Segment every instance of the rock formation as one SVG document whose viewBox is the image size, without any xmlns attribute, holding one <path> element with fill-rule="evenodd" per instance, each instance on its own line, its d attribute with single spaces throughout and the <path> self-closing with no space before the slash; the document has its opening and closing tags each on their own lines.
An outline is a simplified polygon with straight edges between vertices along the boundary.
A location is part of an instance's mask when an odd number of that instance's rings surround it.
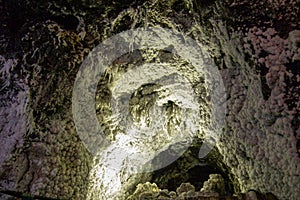
<svg viewBox="0 0 300 200">
<path fill-rule="evenodd" d="M 116 191 L 120 199 L 175 199 L 206 198 L 261 199 L 299 199 L 300 163 L 300 96 L 300 37 L 299 0 L 265 0 L 257 1 L 229 0 L 222 1 L 192 0 L 147 0 L 103 1 L 85 0 L 47 1 L 12 0 L 0 2 L 0 117 L 0 199 L 16 199 L 20 198 L 37 199 L 106 199 L 100 194 L 116 188 L 98 188 L 96 174 L 109 177 L 110 173 L 101 168 L 103 157 L 97 158 L 78 133 L 72 106 L 74 84 L 84 60 L 98 45 L 124 31 L 155 27 L 173 31 L 189 37 L 205 54 L 203 63 L 209 62 L 218 72 L 226 93 L 218 99 L 226 105 L 223 126 L 217 131 L 208 132 L 209 123 L 214 120 L 214 105 L 211 85 L 206 72 L 198 72 L 189 57 L 178 56 L 175 50 L 184 39 L 174 42 L 164 49 L 145 48 L 133 50 L 115 59 L 107 68 L 96 85 L 95 106 L 96 117 L 108 142 L 123 141 L 129 130 L 143 130 L 141 126 L 155 131 L 164 130 L 162 136 L 153 134 L 153 138 L 146 138 L 144 143 L 133 143 L 133 148 L 137 147 L 150 152 L 160 148 L 168 139 L 167 135 L 175 139 L 171 145 L 160 150 L 150 165 L 159 164 L 170 157 L 181 141 L 177 134 L 190 134 L 193 140 L 183 152 L 178 153 L 178 159 L 163 168 L 139 174 L 128 175 L 117 172 L 122 187 Z M 144 66 L 150 63 L 157 67 L 142 74 L 137 73 L 137 66 Z M 126 82 L 135 81 L 140 80 L 142 85 L 133 89 Z M 214 141 L 213 146 L 206 142 L 208 134 Z M 138 128 L 127 129 L 128 122 L 135 124 Z M 122 97 L 126 93 L 128 104 L 122 104 Z M 124 109 L 128 109 L 129 116 L 122 116 Z M 202 157 L 201 148 L 209 147 Z M 116 47 L 113 55 L 122 50 Z M 152 77 L 160 80 L 153 84 Z M 164 38 L 164 43 L 168 45 L 169 40 Z M 165 77 L 172 77 L 172 83 Z M 111 100 L 117 94 L 116 102 Z M 113 195 L 107 199 L 118 198 Z M 155 129 L 156 124 L 163 126 Z M 126 170 L 126 163 L 121 167 Z"/>
</svg>

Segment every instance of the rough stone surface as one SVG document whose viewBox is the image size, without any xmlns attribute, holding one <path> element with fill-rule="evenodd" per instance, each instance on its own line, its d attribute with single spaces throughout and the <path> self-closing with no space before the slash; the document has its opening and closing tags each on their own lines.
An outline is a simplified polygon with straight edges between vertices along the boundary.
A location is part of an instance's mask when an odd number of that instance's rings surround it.
<svg viewBox="0 0 300 200">
<path fill-rule="evenodd" d="M 13 0 L 0 2 L 0 175 L 0 191 L 6 193 L 0 194 L 0 198 L 8 200 L 10 196 L 27 197 L 48 197 L 56 199 L 85 199 L 94 177 L 88 173 L 99 163 L 94 160 L 81 142 L 74 125 L 71 109 L 72 90 L 76 74 L 82 62 L 88 53 L 103 40 L 113 35 L 131 28 L 158 26 L 183 32 L 194 39 L 208 51 L 220 70 L 227 94 L 227 109 L 226 124 L 215 149 L 218 153 L 213 162 L 228 175 L 228 181 L 233 183 L 235 193 L 244 193 L 239 197 L 227 197 L 234 199 L 249 199 L 257 197 L 272 198 L 270 192 L 280 199 L 299 199 L 300 149 L 300 101 L 299 97 L 300 77 L 300 37 L 299 0 L 261 0 L 252 1 L 236 0 L 214 1 L 165 0 L 161 1 L 96 1 L 90 0 L 72 1 L 26 1 Z M 127 195 L 134 194 L 131 199 L 174 199 L 178 198 L 187 199 L 199 195 L 204 199 L 206 195 L 217 199 L 219 194 L 215 193 L 204 194 L 194 190 L 192 185 L 183 185 L 192 190 L 186 191 L 181 186 L 179 193 L 162 190 L 155 184 L 141 184 L 134 193 L 135 185 L 151 180 L 153 173 L 134 177 L 128 182 L 130 191 L 119 191 Z M 112 131 L 115 127 L 109 120 L 110 112 L 109 101 L 105 99 L 110 97 L 109 81 L 103 78 L 96 97 L 101 103 L 96 105 L 99 123 L 104 122 L 108 128 L 107 135 L 113 141 L 116 132 Z M 163 60 L 172 60 L 172 56 L 148 49 L 140 55 L 120 58 L 115 63 L 121 71 L 108 73 L 107 77 L 124 73 L 125 65 L 132 65 Z M 134 120 L 139 121 L 145 113 L 141 112 L 151 106 L 144 103 L 154 89 L 149 87 L 136 92 L 130 103 Z M 189 167 L 200 160 L 190 155 L 177 165 L 190 161 Z M 203 105 L 205 117 L 209 118 L 208 105 Z M 173 62 L 178 68 L 184 65 L 180 59 Z M 171 180 L 179 174 L 161 175 Z M 206 93 L 205 88 L 200 85 L 196 91 Z M 186 166 L 179 166 L 173 173 Z M 185 67 L 185 73 L 193 75 Z M 203 133 L 199 132 L 199 139 L 203 138 Z M 188 179 L 188 175 L 183 175 L 182 179 Z"/>
<path fill-rule="evenodd" d="M 127 198 L 127 200 L 136 200 L 149 199 L 172 200 L 180 200 L 184 199 L 199 200 L 203 200 L 207 199 L 214 200 L 224 199 L 229 200 L 255 200 L 259 199 L 274 200 L 278 200 L 275 196 L 269 193 L 267 194 L 262 194 L 258 192 L 253 190 L 237 195 L 230 196 L 228 195 L 224 195 L 215 191 L 203 191 L 207 189 L 202 188 L 200 192 L 199 191 L 195 191 L 195 187 L 189 183 L 182 183 L 176 190 L 176 192 L 158 188 L 155 183 L 147 182 L 143 184 L 138 184 L 134 193 Z"/>
</svg>

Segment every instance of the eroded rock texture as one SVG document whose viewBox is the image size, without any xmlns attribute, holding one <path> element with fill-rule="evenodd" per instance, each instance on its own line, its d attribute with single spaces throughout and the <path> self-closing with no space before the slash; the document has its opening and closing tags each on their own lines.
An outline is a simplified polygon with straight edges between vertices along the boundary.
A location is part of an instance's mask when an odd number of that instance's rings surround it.
<svg viewBox="0 0 300 200">
<path fill-rule="evenodd" d="M 300 83 L 300 37 L 299 2 L 295 0 L 272 1 L 268 0 L 252 1 L 234 0 L 218 1 L 190 0 L 154 1 L 85 1 L 37 1 L 1 0 L 0 5 L 0 119 L 0 199 L 13 199 L 17 197 L 32 197 L 60 199 L 84 199 L 88 196 L 99 197 L 100 190 L 93 190 L 95 183 L 94 176 L 89 173 L 98 163 L 87 150 L 77 134 L 72 116 L 72 91 L 76 75 L 83 61 L 89 52 L 104 40 L 122 31 L 135 28 L 156 26 L 182 32 L 202 45 L 216 63 L 223 80 L 227 97 L 227 113 L 220 140 L 212 152 L 203 160 L 199 159 L 197 154 L 205 133 L 200 132 L 191 149 L 176 163 L 158 173 L 152 173 L 130 177 L 127 188 L 121 191 L 123 200 L 127 197 L 155 199 L 157 194 L 164 193 L 158 188 L 174 190 L 165 194 L 169 199 L 196 193 L 212 187 L 208 174 L 220 174 L 224 179 L 223 193 L 230 196 L 242 192 L 249 196 L 269 195 L 271 200 L 271 193 L 280 199 L 299 199 L 300 163 L 299 91 Z M 192 74 L 184 61 L 164 52 L 154 51 L 150 49 L 136 52 L 116 60 L 111 68 L 116 67 L 120 70 L 107 71 L 107 76 L 99 80 L 96 105 L 98 121 L 107 127 L 106 135 L 113 141 L 117 132 L 109 117 L 111 113 L 109 99 L 111 94 L 110 87 L 114 77 L 120 76 L 131 66 L 147 62 L 157 62 L 170 60 L 177 70 L 188 75 Z M 131 98 L 130 107 L 135 121 L 139 122 L 144 117 L 152 113 L 147 111 L 157 99 L 153 93 L 155 86 L 149 85 L 136 91 Z M 176 121 L 178 116 L 176 104 L 169 102 L 170 121 Z M 194 87 L 199 97 L 207 92 L 202 84 Z M 183 182 L 192 182 L 194 186 L 186 184 L 186 191 L 175 191 Z M 207 165 L 209 169 L 198 167 L 205 171 L 205 175 L 194 173 L 197 166 Z M 149 181 L 156 183 L 158 187 L 154 184 L 137 185 Z M 177 127 L 170 122 L 169 129 Z M 202 110 L 208 117 L 210 111 Z M 214 193 L 208 195 L 218 198 Z M 150 187 L 152 193 L 147 193 Z M 203 109 L 210 106 L 203 105 Z"/>
</svg>

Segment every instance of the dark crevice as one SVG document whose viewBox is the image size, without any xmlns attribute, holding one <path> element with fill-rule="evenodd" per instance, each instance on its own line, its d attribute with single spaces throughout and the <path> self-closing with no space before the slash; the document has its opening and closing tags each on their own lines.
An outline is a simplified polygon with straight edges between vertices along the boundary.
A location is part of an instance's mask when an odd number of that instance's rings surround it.
<svg viewBox="0 0 300 200">
<path fill-rule="evenodd" d="M 269 70 L 266 66 L 262 65 L 259 65 L 258 71 L 259 71 L 261 79 L 261 82 L 262 92 L 264 100 L 268 100 L 271 94 L 271 88 L 268 86 L 266 76 L 269 71 Z"/>
<path fill-rule="evenodd" d="M 184 1 L 177 0 L 177 1 L 173 3 L 172 8 L 172 10 L 176 12 L 180 12 L 185 9 Z"/>
<path fill-rule="evenodd" d="M 232 195 L 234 192 L 234 187 L 231 181 L 231 176 L 229 171 L 221 161 L 221 156 L 215 148 L 206 158 L 200 160 L 197 157 L 199 152 L 199 148 L 192 146 L 179 158 L 174 162 L 168 166 L 158 170 L 153 173 L 151 182 L 155 182 L 158 186 L 160 188 L 168 189 L 170 191 L 174 191 L 184 182 L 188 182 L 195 186 L 196 191 L 199 191 L 203 186 L 204 182 L 208 180 L 210 174 L 220 174 L 223 178 L 225 183 L 225 187 L 226 193 L 223 195 Z M 161 158 L 160 153 L 157 157 Z"/>
<path fill-rule="evenodd" d="M 50 19 L 58 23 L 58 24 L 62 26 L 62 28 L 69 30 L 75 31 L 78 25 L 79 25 L 79 21 L 75 16 L 71 15 L 63 15 L 61 16 L 54 16 L 50 17 Z"/>
<path fill-rule="evenodd" d="M 116 34 L 121 33 L 119 32 L 125 31 L 129 29 L 133 23 L 133 19 L 130 16 L 126 15 L 128 16 L 124 16 L 117 25 L 117 26 L 113 28 L 113 33 Z"/>
<path fill-rule="evenodd" d="M 297 61 L 291 62 L 287 64 L 286 63 L 287 70 L 289 70 L 294 74 L 298 74 L 299 76 L 300 72 L 300 62 L 298 59 Z"/>
</svg>

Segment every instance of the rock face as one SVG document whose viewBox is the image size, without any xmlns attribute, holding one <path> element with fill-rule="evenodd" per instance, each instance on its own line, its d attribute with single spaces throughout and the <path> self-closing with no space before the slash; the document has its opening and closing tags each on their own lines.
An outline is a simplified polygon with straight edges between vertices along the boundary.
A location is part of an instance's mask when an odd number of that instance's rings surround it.
<svg viewBox="0 0 300 200">
<path fill-rule="evenodd" d="M 215 133 L 220 137 L 211 153 L 204 158 L 198 158 L 198 151 L 205 137 L 208 133 L 205 128 L 212 118 L 213 109 L 207 78 L 196 72 L 189 61 L 170 53 L 171 45 L 167 49 L 157 50 L 149 48 L 133 51 L 115 60 L 99 81 L 95 98 L 95 108 L 98 120 L 104 129 L 105 134 L 110 141 L 118 141 L 120 129 L 127 128 L 128 121 L 124 118 L 112 115 L 111 99 L 115 91 L 120 97 L 125 93 L 129 95 L 129 105 L 118 104 L 119 113 L 128 108 L 132 124 L 142 125 L 155 130 L 153 120 L 164 119 L 166 124 L 163 136 L 176 134 L 184 115 L 188 117 L 193 115 L 187 111 L 182 111 L 182 106 L 199 107 L 199 130 L 195 132 L 195 140 L 191 145 L 196 151 L 188 151 L 174 164 L 158 173 L 152 172 L 124 177 L 124 187 L 116 192 L 130 199 L 154 199 L 161 195 L 161 199 L 173 199 L 195 194 L 218 198 L 216 193 L 201 194 L 216 187 L 228 197 L 242 192 L 246 199 L 272 198 L 270 192 L 280 199 L 299 199 L 300 153 L 300 102 L 299 96 L 300 86 L 300 35 L 299 2 L 295 0 L 273 1 L 266 0 L 256 1 L 176 1 L 101 1 L 25 1 L 13 0 L 8 2 L 0 2 L 0 97 L 1 101 L 0 105 L 0 199 L 10 199 L 16 197 L 70 199 L 103 198 L 97 194 L 109 190 L 97 186 L 98 182 L 94 175 L 110 176 L 109 172 L 101 168 L 103 159 L 94 158 L 82 141 L 76 130 L 72 111 L 72 92 L 77 73 L 88 53 L 104 40 L 126 30 L 145 27 L 159 27 L 181 32 L 191 38 L 206 51 L 216 64 L 226 92 L 226 114 L 225 123 L 219 133 Z M 145 81 L 135 68 L 146 63 L 166 63 L 177 73 L 183 76 L 191 85 L 191 90 L 185 90 L 180 86 L 162 80 L 161 85 L 143 82 L 142 86 L 133 91 L 125 84 L 126 73 L 131 74 L 126 80 L 133 77 Z M 192 172 L 197 166 L 204 165 L 203 161 L 219 169 L 207 172 L 206 181 L 197 177 L 202 175 Z M 166 137 L 158 137 L 145 143 L 144 150 L 155 148 L 166 141 Z M 164 69 L 157 70 L 161 65 L 157 66 L 156 70 L 148 70 L 145 77 L 158 76 Z M 174 190 L 188 180 L 197 180 L 191 184 L 184 184 L 175 193 L 160 189 Z M 154 107 L 155 102 L 164 107 L 162 111 Z M 141 184 L 151 180 L 157 184 Z M 178 92 L 180 95 L 171 96 L 172 91 Z M 217 176 L 212 175 L 208 181 L 208 174 L 222 174 Z M 118 86 L 115 80 L 123 80 Z M 178 183 L 170 184 L 174 178 Z M 161 87 L 168 83 L 169 87 Z M 173 184 L 172 189 L 167 188 Z M 117 173 L 117 177 L 123 174 Z"/>
<path fill-rule="evenodd" d="M 224 199 L 229 200 L 255 200 L 259 199 L 274 200 L 278 199 L 273 195 L 269 193 L 267 194 L 261 194 L 258 192 L 252 190 L 248 192 L 238 195 L 231 196 L 227 195 L 223 195 L 215 190 L 211 190 L 212 188 L 209 189 L 209 191 L 195 191 L 195 187 L 189 183 L 182 183 L 176 190 L 176 192 L 172 191 L 164 190 L 159 189 L 156 184 L 152 184 L 148 182 L 142 184 L 138 184 L 136 189 L 134 193 L 127 198 L 127 200 L 151 199 L 170 200 L 175 200 L 173 199 L 180 200 L 184 199 L 199 200 L 205 200 L 209 199 L 214 200 Z M 217 177 L 215 173 L 210 179 L 211 180 Z"/>
</svg>

